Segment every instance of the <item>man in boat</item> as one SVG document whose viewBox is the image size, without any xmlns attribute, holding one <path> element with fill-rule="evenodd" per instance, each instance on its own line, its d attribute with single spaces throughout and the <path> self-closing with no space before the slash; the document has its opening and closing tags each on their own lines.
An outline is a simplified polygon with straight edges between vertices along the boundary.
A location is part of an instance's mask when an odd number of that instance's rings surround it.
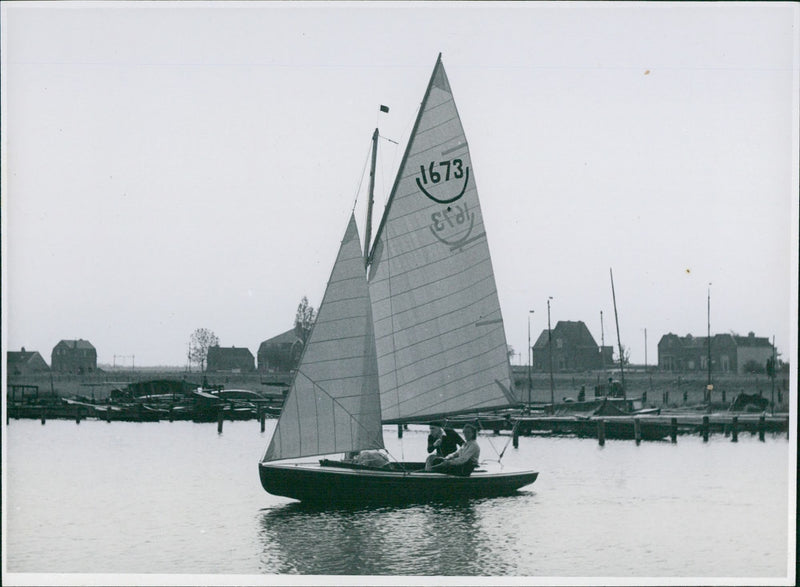
<svg viewBox="0 0 800 587">
<path fill-rule="evenodd" d="M 428 470 L 435 472 L 443 473 L 461 476 L 469 476 L 478 465 L 480 453 L 480 448 L 476 441 L 477 433 L 476 427 L 471 424 L 466 424 L 463 429 L 466 442 L 454 452 L 445 457 L 431 466 Z"/>
<path fill-rule="evenodd" d="M 440 422 L 435 422 L 430 424 L 430 430 L 427 441 L 427 452 L 430 453 L 426 461 L 426 470 L 430 470 L 430 468 L 435 461 L 440 462 L 442 458 L 456 451 L 458 447 L 464 444 L 464 440 L 454 429 L 445 426 Z"/>
</svg>

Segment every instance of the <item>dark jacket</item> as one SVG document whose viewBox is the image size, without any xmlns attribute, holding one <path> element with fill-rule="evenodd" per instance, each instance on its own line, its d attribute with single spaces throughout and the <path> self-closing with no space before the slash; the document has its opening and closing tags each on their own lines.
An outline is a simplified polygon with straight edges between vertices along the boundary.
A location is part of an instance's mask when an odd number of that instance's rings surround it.
<svg viewBox="0 0 800 587">
<path fill-rule="evenodd" d="M 442 436 L 442 441 L 439 447 L 433 446 L 438 438 L 434 435 L 430 434 L 428 436 L 427 452 L 430 453 L 435 450 L 437 455 L 443 457 L 456 451 L 458 447 L 464 444 L 464 439 L 454 430 L 450 428 L 443 428 L 444 432 Z"/>
</svg>

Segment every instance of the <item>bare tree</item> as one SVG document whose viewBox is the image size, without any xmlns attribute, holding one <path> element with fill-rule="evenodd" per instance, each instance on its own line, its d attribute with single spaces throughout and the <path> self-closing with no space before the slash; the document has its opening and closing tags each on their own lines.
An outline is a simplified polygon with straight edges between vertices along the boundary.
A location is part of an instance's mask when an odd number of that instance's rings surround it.
<svg viewBox="0 0 800 587">
<path fill-rule="evenodd" d="M 309 304 L 307 297 L 304 295 L 297 309 L 294 326 L 295 332 L 300 339 L 305 343 L 310 333 L 316 318 L 316 312 L 313 307 Z"/>
<path fill-rule="evenodd" d="M 219 339 L 213 332 L 205 328 L 199 328 L 194 331 L 191 336 L 188 354 L 189 363 L 195 363 L 200 366 L 201 372 L 205 371 L 207 355 L 210 347 L 219 345 Z"/>
<path fill-rule="evenodd" d="M 620 346 L 622 350 L 622 362 L 623 366 L 626 366 L 630 364 L 630 349 L 629 349 L 624 345 L 620 345 Z M 617 362 L 619 359 L 618 357 Z"/>
<path fill-rule="evenodd" d="M 516 353 L 512 345 L 507 345 L 507 355 L 509 359 L 509 361 L 512 361 L 514 356 L 516 355 Z"/>
</svg>

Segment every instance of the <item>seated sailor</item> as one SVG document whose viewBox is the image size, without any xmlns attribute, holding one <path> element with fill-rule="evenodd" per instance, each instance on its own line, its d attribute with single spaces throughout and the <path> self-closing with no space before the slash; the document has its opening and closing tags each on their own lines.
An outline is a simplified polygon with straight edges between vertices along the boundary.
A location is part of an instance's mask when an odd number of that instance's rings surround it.
<svg viewBox="0 0 800 587">
<path fill-rule="evenodd" d="M 466 441 L 459 449 L 440 460 L 434 460 L 430 467 L 425 469 L 435 472 L 464 476 L 469 476 L 473 470 L 477 467 L 480 454 L 480 448 L 476 441 L 477 429 L 471 424 L 466 424 L 463 430 Z"/>
<path fill-rule="evenodd" d="M 426 460 L 426 470 L 430 470 L 430 468 L 434 462 L 439 462 L 444 457 L 456 451 L 458 447 L 464 444 L 464 440 L 456 431 L 449 427 L 444 426 L 439 422 L 430 423 L 430 431 L 427 441 L 427 452 L 431 453 Z"/>
</svg>

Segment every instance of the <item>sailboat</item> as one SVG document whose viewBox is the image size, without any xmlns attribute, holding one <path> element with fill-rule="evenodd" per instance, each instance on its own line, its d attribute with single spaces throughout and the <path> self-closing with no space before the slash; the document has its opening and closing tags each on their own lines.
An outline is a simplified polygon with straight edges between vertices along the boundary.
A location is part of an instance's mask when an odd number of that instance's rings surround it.
<svg viewBox="0 0 800 587">
<path fill-rule="evenodd" d="M 268 493 L 306 501 L 339 504 L 374 502 L 424 502 L 437 499 L 510 495 L 537 480 L 536 471 L 484 470 L 484 462 L 467 477 L 425 471 L 423 462 L 387 461 L 378 465 L 364 465 L 351 458 L 298 459 L 385 450 L 382 424 L 424 422 L 515 405 L 504 328 L 469 150 L 440 54 L 438 57 L 371 248 L 371 186 L 363 252 L 354 215 L 350 216 L 318 313 L 274 433 L 259 466 L 261 484 Z M 373 135 L 373 179 L 377 133 Z"/>
</svg>

